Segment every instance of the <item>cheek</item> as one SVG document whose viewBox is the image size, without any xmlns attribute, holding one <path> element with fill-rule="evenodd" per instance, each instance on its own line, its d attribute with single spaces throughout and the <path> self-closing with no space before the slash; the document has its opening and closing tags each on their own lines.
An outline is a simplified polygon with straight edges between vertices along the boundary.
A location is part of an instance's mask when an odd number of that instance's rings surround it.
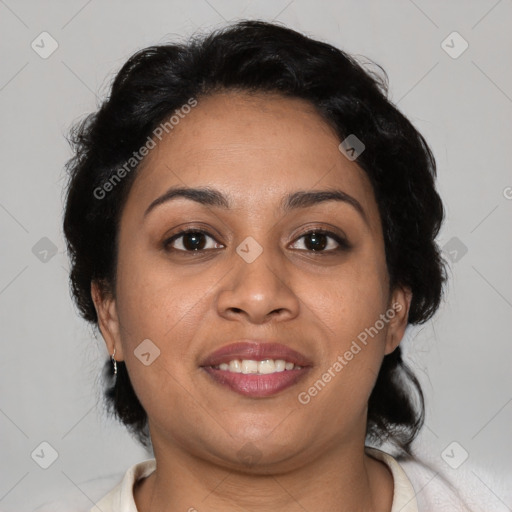
<svg viewBox="0 0 512 512">
<path fill-rule="evenodd" d="M 344 403 L 352 408 L 364 407 L 375 381 L 384 355 L 387 324 L 381 320 L 381 314 L 385 313 L 388 298 L 387 293 L 387 273 L 380 260 L 372 251 L 368 251 L 368 256 L 354 259 L 352 264 L 346 267 L 329 283 L 328 292 L 319 288 L 311 291 L 309 297 L 317 306 L 315 313 L 320 321 L 319 325 L 324 325 L 325 341 L 321 367 L 317 376 L 329 388 L 327 392 L 317 393 L 323 395 L 321 401 L 327 401 L 333 408 L 339 403 L 341 396 Z M 316 387 L 321 388 L 321 384 Z"/>
<path fill-rule="evenodd" d="M 194 336 L 205 314 L 205 291 L 210 285 L 202 283 L 198 276 L 187 278 L 185 284 L 183 276 L 172 277 L 168 272 L 164 273 L 161 266 L 147 263 L 135 253 L 119 261 L 118 268 L 117 308 L 119 317 L 121 342 L 123 347 L 123 354 L 132 383 L 144 407 L 150 409 L 152 401 L 162 393 L 172 402 L 178 388 L 189 387 L 187 374 L 194 362 L 191 349 L 194 345 Z"/>
<path fill-rule="evenodd" d="M 159 345 L 165 346 L 172 342 L 174 349 L 179 349 L 179 338 L 176 334 L 190 327 L 201 314 L 202 300 L 209 285 L 197 275 L 185 277 L 180 270 L 171 272 L 161 257 L 150 257 L 142 251 L 136 251 L 118 261 L 118 309 L 127 335 L 126 340 L 131 346 L 147 338 L 153 339 Z"/>
<path fill-rule="evenodd" d="M 339 340 L 350 344 L 350 340 L 356 338 L 358 334 L 373 325 L 379 319 L 379 315 L 384 312 L 388 301 L 387 282 L 387 272 L 381 263 L 380 258 L 368 250 L 368 257 L 363 254 L 352 260 L 350 264 L 343 268 L 329 280 L 327 291 L 316 286 L 314 291 L 315 301 L 319 306 L 317 310 L 324 320 L 331 328 L 332 332 L 337 334 Z"/>
</svg>

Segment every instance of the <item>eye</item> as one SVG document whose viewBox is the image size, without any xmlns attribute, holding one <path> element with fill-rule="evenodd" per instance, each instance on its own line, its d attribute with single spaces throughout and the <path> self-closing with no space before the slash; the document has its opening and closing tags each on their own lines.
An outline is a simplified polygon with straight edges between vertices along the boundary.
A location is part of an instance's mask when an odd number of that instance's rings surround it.
<svg viewBox="0 0 512 512">
<path fill-rule="evenodd" d="M 185 252 L 199 252 L 204 250 L 215 249 L 215 243 L 208 245 L 207 239 L 214 241 L 216 240 L 206 231 L 198 229 L 186 229 L 178 232 L 164 242 L 165 250 Z M 176 242 L 177 247 L 170 247 Z"/>
<path fill-rule="evenodd" d="M 180 230 L 171 237 L 162 242 L 165 249 L 172 252 L 195 253 L 225 247 L 218 243 L 208 232 L 197 228 Z M 307 232 L 301 235 L 296 241 L 304 239 L 303 243 L 304 248 L 299 247 L 298 250 L 304 250 L 317 253 L 333 253 L 339 251 L 347 250 L 352 247 L 347 240 L 340 236 L 330 231 L 318 228 Z"/>
<path fill-rule="evenodd" d="M 306 239 L 303 243 L 306 249 L 299 249 L 321 253 L 330 253 L 350 249 L 351 247 L 347 240 L 332 232 L 322 229 L 315 229 L 302 234 L 297 240 Z"/>
</svg>

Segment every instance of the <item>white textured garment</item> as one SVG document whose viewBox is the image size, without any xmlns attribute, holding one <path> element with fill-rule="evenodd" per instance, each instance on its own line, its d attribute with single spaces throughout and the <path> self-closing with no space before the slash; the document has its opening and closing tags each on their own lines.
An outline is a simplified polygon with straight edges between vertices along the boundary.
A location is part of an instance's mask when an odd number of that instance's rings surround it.
<svg viewBox="0 0 512 512">
<path fill-rule="evenodd" d="M 133 485 L 138 479 L 146 477 L 156 469 L 156 463 L 155 459 L 149 459 L 131 467 L 125 475 L 122 481 L 110 492 L 92 508 L 89 512 L 138 512 L 134 501 L 133 492 Z M 372 448 L 366 448 L 367 453 L 373 457 L 383 461 L 389 468 L 392 473 L 394 484 L 393 503 L 391 512 L 420 512 L 417 506 L 414 488 L 401 467 L 392 456 L 382 451 Z"/>
<path fill-rule="evenodd" d="M 392 512 L 512 512 L 512 482 L 489 475 L 485 471 L 468 466 L 466 469 L 459 468 L 448 475 L 446 469 L 427 464 L 416 459 L 398 460 L 381 450 L 366 447 L 367 454 L 385 463 L 392 473 L 394 485 Z M 58 502 L 47 503 L 33 511 L 37 512 L 137 512 L 133 495 L 133 487 L 135 482 L 150 475 L 156 468 L 156 459 L 148 459 L 134 465 L 123 475 L 116 478 L 100 479 L 80 486 L 80 491 Z M 112 489 L 106 493 L 106 488 Z"/>
</svg>

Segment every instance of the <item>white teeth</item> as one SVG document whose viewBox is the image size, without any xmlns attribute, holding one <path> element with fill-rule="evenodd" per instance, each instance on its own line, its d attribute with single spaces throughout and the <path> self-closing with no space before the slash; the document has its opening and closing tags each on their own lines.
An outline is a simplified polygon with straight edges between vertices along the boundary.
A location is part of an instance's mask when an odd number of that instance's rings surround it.
<svg viewBox="0 0 512 512">
<path fill-rule="evenodd" d="M 258 373 L 258 362 L 253 360 L 242 360 L 241 367 L 242 372 L 240 373 L 246 374 Z"/>
<path fill-rule="evenodd" d="M 253 360 L 239 360 L 235 359 L 230 361 L 229 363 L 222 363 L 214 367 L 221 370 L 235 373 L 252 374 L 269 374 L 279 372 L 301 369 L 302 367 L 291 362 L 280 359 L 277 360 L 269 359 L 259 361 Z"/>
<path fill-rule="evenodd" d="M 269 359 L 270 360 L 264 360 L 259 362 L 258 365 L 258 373 L 263 374 L 267 374 L 274 373 L 275 371 L 275 365 L 274 361 Z"/>
<path fill-rule="evenodd" d="M 229 364 L 229 371 L 232 372 L 237 373 L 241 373 L 242 371 L 240 361 L 236 360 L 232 360 Z"/>
<path fill-rule="evenodd" d="M 280 360 L 275 360 L 275 371 L 280 372 L 285 370 L 286 362 L 285 360 L 282 360 L 278 359 Z"/>
</svg>

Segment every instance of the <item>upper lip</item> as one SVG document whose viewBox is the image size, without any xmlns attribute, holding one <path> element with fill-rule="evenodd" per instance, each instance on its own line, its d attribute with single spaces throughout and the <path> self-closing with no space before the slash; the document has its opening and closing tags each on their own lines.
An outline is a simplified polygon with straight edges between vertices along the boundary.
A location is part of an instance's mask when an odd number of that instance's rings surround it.
<svg viewBox="0 0 512 512">
<path fill-rule="evenodd" d="M 248 340 L 243 339 L 224 346 L 209 354 L 202 362 L 200 366 L 215 366 L 224 363 L 228 363 L 232 360 L 252 360 L 261 361 L 267 359 L 281 359 L 299 366 L 312 366 L 311 361 L 303 354 L 283 344 L 268 341 Z"/>
</svg>

